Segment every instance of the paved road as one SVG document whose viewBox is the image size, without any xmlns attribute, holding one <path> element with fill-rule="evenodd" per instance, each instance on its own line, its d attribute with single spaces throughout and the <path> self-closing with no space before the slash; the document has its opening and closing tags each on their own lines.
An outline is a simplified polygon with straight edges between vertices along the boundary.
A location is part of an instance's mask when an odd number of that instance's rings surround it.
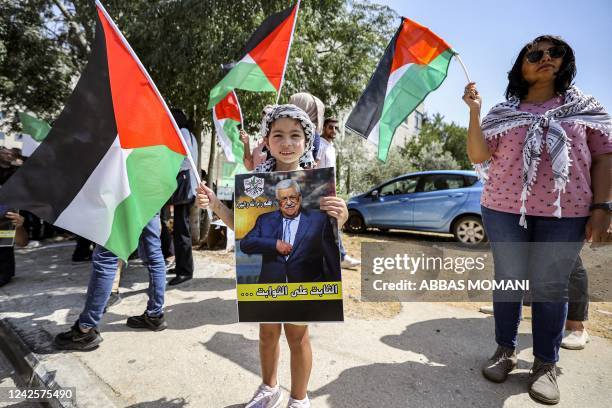
<svg viewBox="0 0 612 408">
<path fill-rule="evenodd" d="M 80 312 L 89 275 L 89 265 L 70 265 L 71 247 L 43 248 L 18 253 L 19 272 L 15 282 L 0 289 L 0 317 L 8 320 L 60 385 L 77 387 L 79 405 L 85 407 L 241 407 L 260 383 L 257 347 L 258 327 L 254 324 L 237 324 L 232 265 L 212 261 L 203 251 L 197 254 L 195 279 L 188 284 L 167 290 L 167 315 L 169 330 L 157 333 L 129 329 L 124 323 L 128 316 L 142 313 L 145 307 L 147 272 L 141 268 L 130 268 L 122 282 L 123 302 L 108 312 L 101 327 L 104 342 L 98 350 L 88 353 L 55 352 L 51 343 L 53 336 L 71 326 Z M 309 391 L 314 407 L 509 407 L 526 408 L 539 406 L 526 393 L 526 380 L 532 357 L 528 322 L 521 323 L 519 369 L 504 385 L 491 384 L 480 376 L 479 365 L 493 352 L 492 319 L 477 312 L 434 303 L 404 303 L 400 314 L 391 319 L 374 321 L 352 318 L 341 324 L 313 324 L 311 330 L 315 360 Z M 561 351 L 559 383 L 562 389 L 562 407 L 608 407 L 612 397 L 612 342 L 595 337 L 586 350 L 578 352 Z M 280 383 L 286 388 L 290 381 L 287 342 L 281 343 Z"/>
<path fill-rule="evenodd" d="M 0 351 L 0 395 L 4 396 L 7 395 L 9 388 L 16 388 L 18 385 L 18 380 L 14 368 L 4 354 Z M 2 401 L 0 398 L 0 408 L 10 407 L 19 408 L 41 408 L 40 404 L 29 402 L 14 402 Z"/>
</svg>

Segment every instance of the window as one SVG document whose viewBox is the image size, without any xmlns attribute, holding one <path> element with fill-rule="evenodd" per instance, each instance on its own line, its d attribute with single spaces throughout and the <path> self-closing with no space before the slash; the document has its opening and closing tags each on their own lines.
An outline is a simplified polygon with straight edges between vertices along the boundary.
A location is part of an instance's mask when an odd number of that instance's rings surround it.
<svg viewBox="0 0 612 408">
<path fill-rule="evenodd" d="M 466 182 L 466 188 L 467 186 L 471 186 L 473 185 L 478 181 L 478 177 L 476 176 L 465 176 Z"/>
<path fill-rule="evenodd" d="M 465 187 L 465 181 L 462 175 L 448 174 L 435 174 L 433 175 L 428 175 L 423 177 L 423 181 L 421 191 L 423 192 L 436 191 L 440 191 L 450 189 L 454 189 L 461 188 Z"/>
<path fill-rule="evenodd" d="M 424 114 L 420 112 L 416 111 L 415 112 L 415 130 L 419 131 L 421 130 L 424 118 Z"/>
<path fill-rule="evenodd" d="M 417 184 L 418 179 L 415 177 L 409 177 L 411 178 L 402 179 L 388 184 L 384 186 L 380 189 L 379 195 L 381 196 L 394 195 L 407 194 L 415 192 Z"/>
</svg>

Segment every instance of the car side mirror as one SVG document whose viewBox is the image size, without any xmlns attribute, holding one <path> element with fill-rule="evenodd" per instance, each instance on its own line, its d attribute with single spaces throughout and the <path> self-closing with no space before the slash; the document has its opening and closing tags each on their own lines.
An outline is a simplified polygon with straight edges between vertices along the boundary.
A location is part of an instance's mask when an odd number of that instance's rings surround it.
<svg viewBox="0 0 612 408">
<path fill-rule="evenodd" d="M 379 197 L 379 193 L 378 190 L 373 190 L 375 191 L 372 191 L 371 195 L 373 199 L 377 199 Z"/>
</svg>

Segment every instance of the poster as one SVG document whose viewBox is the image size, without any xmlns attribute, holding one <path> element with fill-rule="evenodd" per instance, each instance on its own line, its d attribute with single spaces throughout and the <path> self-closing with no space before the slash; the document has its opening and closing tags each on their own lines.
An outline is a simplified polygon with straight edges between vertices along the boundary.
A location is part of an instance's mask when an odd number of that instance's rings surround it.
<svg viewBox="0 0 612 408">
<path fill-rule="evenodd" d="M 236 200 L 234 209 L 236 241 L 236 273 L 239 322 L 304 322 L 343 321 L 342 287 L 337 222 L 319 209 L 319 198 L 335 195 L 335 177 L 333 168 L 303 171 L 240 174 L 235 177 Z"/>
<path fill-rule="evenodd" d="M 18 210 L 10 209 L 4 206 L 0 205 L 0 247 L 10 247 L 14 246 L 14 241 L 16 232 L 15 227 L 12 221 L 5 217 L 6 212 L 10 211 L 13 212 L 18 213 Z"/>
</svg>

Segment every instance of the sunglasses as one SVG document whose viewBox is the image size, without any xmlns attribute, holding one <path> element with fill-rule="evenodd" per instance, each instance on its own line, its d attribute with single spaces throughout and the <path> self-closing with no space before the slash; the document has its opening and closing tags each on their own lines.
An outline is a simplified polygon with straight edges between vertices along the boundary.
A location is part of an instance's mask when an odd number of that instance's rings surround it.
<svg viewBox="0 0 612 408">
<path fill-rule="evenodd" d="M 536 63 L 540 61 L 543 57 L 546 52 L 552 59 L 562 58 L 565 55 L 566 51 L 565 47 L 561 46 L 553 46 L 546 50 L 537 50 L 531 51 L 526 54 L 526 58 L 528 62 L 532 63 Z"/>
</svg>

